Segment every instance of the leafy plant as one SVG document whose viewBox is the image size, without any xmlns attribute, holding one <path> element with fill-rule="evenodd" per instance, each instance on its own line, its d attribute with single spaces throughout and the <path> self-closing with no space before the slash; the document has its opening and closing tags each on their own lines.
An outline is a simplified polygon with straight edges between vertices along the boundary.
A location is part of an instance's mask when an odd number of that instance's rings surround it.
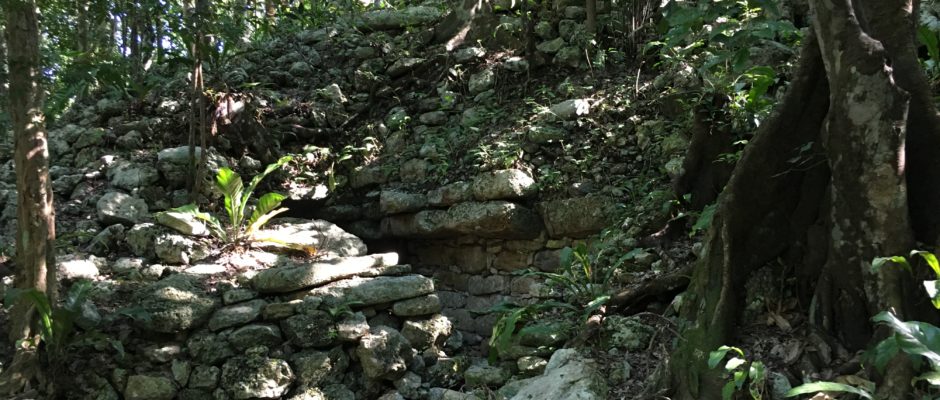
<svg viewBox="0 0 940 400">
<path fill-rule="evenodd" d="M 738 391 L 743 389 L 746 383 L 748 393 L 753 400 L 758 400 L 762 399 L 765 389 L 764 385 L 766 374 L 766 368 L 762 362 L 758 361 L 748 362 L 745 358 L 744 352 L 740 348 L 728 346 L 722 346 L 709 354 L 708 363 L 709 368 L 713 369 L 717 368 L 719 364 L 729 353 L 733 356 L 723 365 L 723 374 L 726 378 L 730 378 L 722 390 L 722 399 L 729 400 Z"/>
<path fill-rule="evenodd" d="M 563 301 L 552 300 L 542 301 L 522 307 L 504 303 L 498 305 L 490 311 L 501 314 L 494 326 L 490 341 L 490 360 L 494 361 L 500 352 L 505 352 L 524 321 L 532 319 L 548 311 L 553 310 L 568 314 L 573 318 L 586 319 L 606 305 L 611 297 L 610 282 L 616 271 L 628 260 L 636 256 L 643 249 L 636 249 L 621 256 L 613 262 L 607 262 L 605 252 L 615 246 L 601 246 L 593 251 L 582 243 L 573 248 L 569 247 L 562 249 L 559 272 L 525 271 L 521 275 L 542 277 L 561 291 Z"/>
<path fill-rule="evenodd" d="M 570 312 L 576 312 L 580 310 L 573 305 L 563 302 L 549 300 L 524 306 L 517 306 L 510 303 L 499 303 L 489 311 L 501 314 L 500 317 L 493 326 L 492 333 L 489 342 L 489 351 L 488 360 L 492 365 L 498 358 L 499 354 L 504 353 L 509 349 L 513 342 L 514 336 L 520 331 L 521 327 L 525 321 L 544 312 L 552 310 L 559 309 Z"/>
<path fill-rule="evenodd" d="M 929 323 L 917 321 L 901 321 L 892 311 L 884 311 L 871 318 L 874 322 L 888 326 L 894 333 L 880 342 L 876 346 L 866 353 L 866 357 L 878 371 L 883 372 L 888 364 L 900 351 L 910 356 L 915 369 L 920 369 L 926 359 L 926 371 L 913 379 L 912 384 L 923 381 L 930 387 L 935 389 L 940 388 L 940 328 Z M 822 391 L 843 392 L 851 393 L 870 400 L 878 398 L 874 387 L 859 387 L 836 382 L 821 381 L 803 384 L 790 390 L 787 397 Z M 920 256 L 935 274 L 937 280 L 924 280 L 923 284 L 935 308 L 940 309 L 940 296 L 938 296 L 938 282 L 940 282 L 940 262 L 932 252 L 915 250 L 910 253 L 909 257 Z M 905 256 L 876 257 L 872 263 L 872 270 L 877 271 L 890 263 L 912 271 L 909 261 Z"/>
<path fill-rule="evenodd" d="M 82 308 L 88 300 L 91 289 L 91 281 L 85 280 L 79 280 L 72 285 L 66 295 L 61 305 L 51 304 L 47 294 L 34 288 L 26 289 L 11 289 L 7 291 L 4 302 L 7 307 L 11 306 L 21 298 L 27 299 L 33 306 L 39 317 L 40 339 L 46 344 L 50 357 L 56 357 L 61 356 L 63 351 L 72 340 L 75 332 L 75 322 L 81 314 Z M 38 346 L 39 343 L 17 343 L 22 346 Z"/>
<path fill-rule="evenodd" d="M 210 214 L 201 212 L 195 204 L 190 204 L 170 210 L 191 215 L 207 224 L 210 231 L 221 240 L 231 243 L 253 239 L 254 233 L 262 227 L 272 218 L 281 213 L 285 212 L 288 208 L 278 208 L 285 197 L 277 193 L 268 193 L 261 196 L 249 216 L 248 206 L 251 196 L 262 179 L 285 164 L 291 161 L 292 156 L 286 156 L 267 166 L 263 172 L 253 177 L 249 184 L 245 187 L 240 176 L 229 168 L 221 168 L 216 175 L 216 186 L 223 195 L 224 199 L 224 206 L 229 222 L 228 226 L 223 228 L 219 220 Z"/>
</svg>

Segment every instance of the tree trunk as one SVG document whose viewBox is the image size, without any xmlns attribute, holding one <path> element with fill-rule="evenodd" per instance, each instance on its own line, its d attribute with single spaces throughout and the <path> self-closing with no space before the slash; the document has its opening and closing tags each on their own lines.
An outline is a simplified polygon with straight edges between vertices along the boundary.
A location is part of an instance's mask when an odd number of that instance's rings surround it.
<svg viewBox="0 0 940 400">
<path fill-rule="evenodd" d="M 585 25 L 587 32 L 593 35 L 597 33 L 597 0 L 585 0 L 586 20 Z"/>
<path fill-rule="evenodd" d="M 10 75 L 10 108 L 15 141 L 15 165 L 17 180 L 17 193 L 16 288 L 35 289 L 48 295 L 51 304 L 55 304 L 56 285 L 54 253 L 54 214 L 51 182 L 49 178 L 49 154 L 42 110 L 42 92 L 39 86 L 41 74 L 37 12 L 34 0 L 8 0 L 5 4 Z M 0 393 L 13 393 L 20 390 L 38 376 L 38 357 L 35 348 L 19 346 L 13 364 L 0 375 Z M 33 304 L 24 296 L 17 300 L 11 311 L 9 337 L 11 341 L 27 340 L 37 344 L 38 332 Z"/>
<path fill-rule="evenodd" d="M 933 199 L 940 182 L 937 170 L 922 171 L 938 161 L 928 158 L 929 148 L 905 150 L 905 142 L 938 143 L 940 133 L 923 74 L 913 53 L 913 7 L 904 0 L 860 0 L 817 0 L 812 1 L 814 29 L 805 40 L 800 66 L 786 96 L 770 121 L 761 128 L 745 151 L 719 201 L 713 224 L 679 315 L 688 322 L 669 367 L 676 399 L 717 399 L 723 382 L 706 364 L 708 353 L 721 345 L 734 343 L 734 328 L 739 321 L 746 291 L 745 284 L 757 270 L 779 259 L 796 278 L 792 288 L 813 323 L 854 351 L 870 345 L 879 334 L 869 319 L 878 312 L 892 308 L 901 318 L 927 320 L 932 318 L 919 312 L 926 298 L 898 268 L 887 267 L 872 273 L 871 262 L 875 257 L 907 254 L 918 240 L 936 243 L 937 216 L 925 212 L 926 202 L 913 193 Z M 903 398 L 910 387 L 911 367 L 899 356 L 879 387 L 885 398 Z M 820 158 L 809 170 L 796 168 L 790 159 L 795 156 Z M 807 145 L 811 152 L 797 151 Z"/>
</svg>

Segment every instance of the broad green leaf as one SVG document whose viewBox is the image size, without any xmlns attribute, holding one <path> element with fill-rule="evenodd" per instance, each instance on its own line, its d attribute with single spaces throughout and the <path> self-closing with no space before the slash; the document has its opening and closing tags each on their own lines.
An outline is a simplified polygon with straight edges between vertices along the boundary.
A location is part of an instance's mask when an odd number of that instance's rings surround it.
<svg viewBox="0 0 940 400">
<path fill-rule="evenodd" d="M 258 204 L 255 206 L 251 216 L 247 222 L 249 226 L 253 225 L 264 215 L 276 209 L 286 197 L 278 193 L 271 192 L 264 195 L 258 200 Z"/>
<path fill-rule="evenodd" d="M 735 385 L 736 388 L 738 389 L 742 388 L 747 376 L 746 372 L 742 370 L 738 370 L 733 373 L 733 381 Z"/>
<path fill-rule="evenodd" d="M 730 381 L 726 383 L 722 389 L 722 399 L 725 400 L 731 400 L 733 397 L 735 390 L 735 383 L 732 381 Z"/>
<path fill-rule="evenodd" d="M 738 357 L 734 357 L 730 359 L 729 359 L 725 366 L 725 370 L 728 371 L 732 371 L 745 364 L 746 362 L 747 361 L 742 358 Z"/>
<path fill-rule="evenodd" d="M 289 210 L 286 208 L 281 208 L 272 211 L 259 217 L 254 223 L 252 223 L 246 231 L 246 234 L 249 238 L 255 232 L 262 226 L 266 224 L 269 220 L 278 215 Z"/>
<path fill-rule="evenodd" d="M 763 380 L 765 376 L 766 369 L 763 363 L 759 361 L 754 361 L 749 368 L 749 376 L 752 380 L 756 381 Z"/>
<path fill-rule="evenodd" d="M 708 367 L 714 369 L 718 364 L 725 356 L 729 351 L 733 351 L 743 357 L 744 356 L 743 351 L 738 348 L 734 347 L 728 346 L 723 345 L 714 351 L 710 352 L 708 360 Z"/>
<path fill-rule="evenodd" d="M 229 168 L 224 167 L 219 169 L 216 178 L 217 187 L 224 196 L 224 205 L 233 229 L 239 229 L 241 220 L 243 217 L 243 183 L 240 176 Z"/>
<path fill-rule="evenodd" d="M 940 371 L 929 371 L 913 379 L 913 382 L 925 381 L 932 386 L 940 386 Z"/>
<path fill-rule="evenodd" d="M 895 336 L 900 350 L 908 354 L 922 356 L 936 369 L 940 368 L 940 355 L 937 351 L 940 347 L 940 329 L 932 325 L 916 321 L 905 322 L 900 320 L 890 312 L 882 312 L 873 317 L 873 321 L 883 323 L 892 328 L 895 332 Z"/>
<path fill-rule="evenodd" d="M 891 262 L 896 264 L 910 271 L 911 271 L 910 265 L 905 257 L 901 256 L 893 256 L 891 257 L 881 257 L 875 258 L 872 262 L 872 270 L 876 271 L 884 266 L 886 263 Z"/>
<path fill-rule="evenodd" d="M 869 400 L 873 400 L 872 394 L 864 390 L 849 385 L 833 382 L 824 382 L 814 382 L 801 385 L 790 390 L 786 393 L 786 397 L 792 397 L 804 394 L 808 394 L 820 392 L 845 392 L 855 394 Z"/>
<path fill-rule="evenodd" d="M 697 232 L 702 231 L 706 229 L 710 226 L 714 216 L 717 206 L 714 202 L 704 207 L 702 211 L 694 224 L 692 228 L 692 233 L 694 234 Z"/>
<path fill-rule="evenodd" d="M 930 267 L 935 273 L 938 279 L 940 279 L 940 263 L 937 258 L 933 253 L 925 251 L 915 251 L 911 253 L 912 257 L 915 254 L 919 255 L 927 262 Z"/>
<path fill-rule="evenodd" d="M 246 202 L 262 179 L 277 169 L 281 167 L 286 164 L 292 160 L 292 156 L 283 156 L 276 162 L 268 165 L 263 172 L 253 177 L 247 188 L 242 196 L 242 201 Z"/>
<path fill-rule="evenodd" d="M 872 362 L 878 372 L 883 373 L 888 362 L 897 355 L 899 348 L 895 335 L 891 335 L 891 336 L 881 341 L 871 350 L 868 353 L 872 360 Z"/>
</svg>

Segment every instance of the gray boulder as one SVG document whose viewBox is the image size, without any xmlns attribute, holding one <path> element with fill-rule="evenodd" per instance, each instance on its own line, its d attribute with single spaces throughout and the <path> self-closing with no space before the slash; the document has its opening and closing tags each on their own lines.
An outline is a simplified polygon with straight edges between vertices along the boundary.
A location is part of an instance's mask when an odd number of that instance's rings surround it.
<svg viewBox="0 0 940 400">
<path fill-rule="evenodd" d="M 470 94 L 479 94 L 493 87 L 495 83 L 496 79 L 494 71 L 491 69 L 485 69 L 470 76 L 468 87 Z"/>
<path fill-rule="evenodd" d="M 542 215 L 547 230 L 550 236 L 555 238 L 568 237 L 585 237 L 599 232 L 615 221 L 616 217 L 616 202 L 613 198 L 598 196 L 589 196 L 585 197 L 553 200 L 540 203 L 537 208 Z"/>
<path fill-rule="evenodd" d="M 424 210 L 416 213 L 408 214 L 400 214 L 394 215 L 384 218 L 381 222 L 381 230 L 383 234 L 395 237 L 445 237 L 454 234 L 448 230 L 448 212 L 441 210 Z"/>
<path fill-rule="evenodd" d="M 430 191 L 427 196 L 428 205 L 437 206 L 449 206 L 458 203 L 472 200 L 473 196 L 472 185 L 470 182 L 465 182 L 461 181 L 445 185 L 439 188 Z"/>
<path fill-rule="evenodd" d="M 298 385 L 310 387 L 321 387 L 333 383 L 341 383 L 344 375 L 350 363 L 349 358 L 346 353 L 341 347 L 337 347 L 327 352 L 308 350 L 303 351 L 293 354 L 290 359 L 290 364 L 296 375 Z"/>
<path fill-rule="evenodd" d="M 380 210 L 385 214 L 396 214 L 417 211 L 427 206 L 427 197 L 422 194 L 409 193 L 393 190 L 384 190 L 380 193 L 379 202 Z"/>
<path fill-rule="evenodd" d="M 108 192 L 97 201 L 97 213 L 98 219 L 101 223 L 106 225 L 119 224 L 133 225 L 145 218 L 148 214 L 148 208 L 145 201 L 120 192 Z"/>
<path fill-rule="evenodd" d="M 56 261 L 58 278 L 65 280 L 87 279 L 91 280 L 97 278 L 99 274 L 99 268 L 106 265 L 106 260 L 90 255 L 71 254 L 62 257 L 58 257 Z"/>
<path fill-rule="evenodd" d="M 453 326 L 450 320 L 447 317 L 437 314 L 429 318 L 418 320 L 410 320 L 405 322 L 401 332 L 404 337 L 418 350 L 434 349 L 435 350 L 441 349 L 451 334 Z"/>
<path fill-rule="evenodd" d="M 490 202 L 467 202 L 458 204 L 450 208 L 447 212 L 447 229 L 466 235 L 473 235 L 485 238 L 518 239 L 535 239 L 543 229 L 542 221 L 534 211 L 514 203 L 502 201 L 492 201 Z"/>
</svg>

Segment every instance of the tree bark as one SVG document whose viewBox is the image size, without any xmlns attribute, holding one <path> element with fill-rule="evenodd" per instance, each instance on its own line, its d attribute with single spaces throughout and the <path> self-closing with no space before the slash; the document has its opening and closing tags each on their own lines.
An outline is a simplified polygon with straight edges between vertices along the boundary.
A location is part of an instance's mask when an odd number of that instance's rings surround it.
<svg viewBox="0 0 940 400">
<path fill-rule="evenodd" d="M 723 344 L 734 344 L 733 332 L 743 305 L 745 284 L 754 272 L 775 259 L 791 267 L 797 281 L 793 287 L 813 324 L 837 338 L 851 350 L 865 348 L 881 335 L 869 318 L 889 308 L 904 319 L 931 319 L 917 308 L 920 293 L 901 269 L 888 267 L 872 272 L 871 263 L 875 257 L 907 254 L 915 245 L 915 239 L 936 239 L 936 215 L 926 215 L 924 207 L 940 186 L 938 171 L 921 171 L 938 162 L 924 157 L 929 148 L 914 149 L 911 141 L 923 146 L 940 140 L 926 80 L 913 52 L 913 3 L 909 0 L 812 0 L 813 30 L 805 42 L 800 67 L 781 106 L 746 149 L 719 201 L 711 231 L 679 314 L 688 322 L 670 365 L 676 399 L 719 399 L 719 375 L 704 364 L 709 352 Z M 883 398 L 906 398 L 913 372 L 905 357 L 897 357 L 878 387 Z M 787 161 L 801 144 L 822 160 L 809 170 L 797 170 Z"/>
<path fill-rule="evenodd" d="M 7 19 L 7 37 L 10 74 L 10 109 L 15 139 L 15 154 L 14 158 L 17 180 L 17 193 L 16 288 L 35 289 L 48 295 L 51 304 L 55 304 L 56 292 L 54 249 L 55 229 L 54 221 L 53 194 L 49 177 L 49 154 L 42 110 L 42 92 L 39 86 L 41 75 L 37 10 L 33 0 L 10 0 L 4 3 Z M 0 393 L 12 393 L 20 390 L 39 374 L 36 350 L 19 346 L 13 365 L 0 376 Z M 38 332 L 32 303 L 24 296 L 17 300 L 11 311 L 9 337 L 11 341 L 29 340 L 37 343 Z"/>
</svg>

